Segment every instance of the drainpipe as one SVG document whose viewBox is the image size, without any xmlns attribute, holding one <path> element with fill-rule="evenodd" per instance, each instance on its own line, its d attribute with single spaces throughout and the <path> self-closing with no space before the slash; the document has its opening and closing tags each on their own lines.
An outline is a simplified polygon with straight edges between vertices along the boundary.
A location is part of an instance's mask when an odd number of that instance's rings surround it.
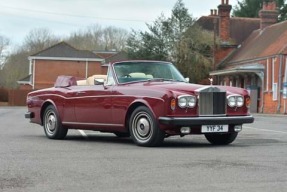
<svg viewBox="0 0 287 192">
<path fill-rule="evenodd" d="M 260 72 L 256 74 L 260 77 L 262 84 L 261 93 L 260 94 L 262 95 L 261 100 L 261 104 L 260 111 L 258 112 L 263 113 L 264 107 L 264 95 L 265 97 L 264 90 L 265 86 L 264 81 L 264 72 Z"/>
<path fill-rule="evenodd" d="M 35 59 L 32 59 L 33 61 L 32 60 L 33 64 L 33 75 L 32 79 L 33 77 L 32 82 L 32 88 L 34 91 L 35 87 L 35 67 L 36 69 L 35 63 L 36 65 Z"/>
<path fill-rule="evenodd" d="M 283 55 L 280 55 L 280 63 L 279 68 L 278 83 L 279 84 L 278 87 L 279 91 L 278 104 L 277 109 L 277 113 L 280 113 L 281 105 L 281 90 L 282 84 L 281 86 L 282 82 L 282 69 L 283 59 Z"/>
<path fill-rule="evenodd" d="M 284 82 L 287 82 L 287 61 L 286 63 L 287 59 L 285 57 L 285 69 L 284 78 Z M 284 99 L 284 114 L 286 114 L 286 101 L 287 99 Z"/>
<path fill-rule="evenodd" d="M 85 77 L 87 80 L 88 76 L 88 60 L 86 58 L 86 70 L 85 74 L 86 72 Z"/>
<path fill-rule="evenodd" d="M 32 68 L 33 70 L 32 61 L 33 61 L 30 57 L 29 59 L 29 75 L 32 75 L 32 70 L 33 72 Z"/>
</svg>

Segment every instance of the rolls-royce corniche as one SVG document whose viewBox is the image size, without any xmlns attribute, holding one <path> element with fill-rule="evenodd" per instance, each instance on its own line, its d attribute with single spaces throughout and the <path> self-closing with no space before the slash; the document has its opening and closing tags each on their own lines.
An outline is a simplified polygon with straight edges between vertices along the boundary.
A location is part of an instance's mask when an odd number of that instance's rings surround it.
<svg viewBox="0 0 287 192">
<path fill-rule="evenodd" d="M 232 143 L 242 129 L 242 124 L 251 123 L 255 120 L 249 112 L 250 98 L 247 90 L 240 88 L 226 86 L 204 85 L 192 84 L 187 81 L 172 63 L 159 61 L 124 61 L 109 64 L 107 75 L 94 75 L 85 79 L 81 79 L 71 76 L 59 76 L 55 82 L 54 87 L 30 92 L 27 97 L 28 110 L 24 115 L 32 122 L 43 126 L 45 134 L 49 139 L 64 139 L 69 129 L 89 130 L 112 133 L 119 137 L 130 137 L 138 146 L 160 146 L 166 137 L 178 135 L 183 136 L 193 134 L 203 134 L 212 145 L 226 145 Z"/>
</svg>

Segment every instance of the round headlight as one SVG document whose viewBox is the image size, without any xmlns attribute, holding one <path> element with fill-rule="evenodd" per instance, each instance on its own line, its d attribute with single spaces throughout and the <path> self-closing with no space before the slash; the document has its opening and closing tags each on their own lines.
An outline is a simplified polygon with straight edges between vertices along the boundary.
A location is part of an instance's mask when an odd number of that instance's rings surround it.
<svg viewBox="0 0 287 192">
<path fill-rule="evenodd" d="M 182 97 L 178 99 L 178 106 L 182 108 L 186 107 L 187 105 L 187 99 L 184 97 Z"/>
<path fill-rule="evenodd" d="M 237 105 L 236 103 L 237 107 L 242 107 L 244 103 L 244 101 L 243 97 L 239 96 L 237 98 L 237 103 L 236 101 Z"/>
<path fill-rule="evenodd" d="M 196 103 L 196 98 L 194 96 L 190 96 L 192 97 L 189 97 L 188 103 L 188 107 L 192 107 L 191 108 L 195 107 Z"/>
<path fill-rule="evenodd" d="M 228 98 L 228 104 L 230 107 L 234 107 L 236 104 L 236 98 L 233 96 L 232 96 Z"/>
</svg>

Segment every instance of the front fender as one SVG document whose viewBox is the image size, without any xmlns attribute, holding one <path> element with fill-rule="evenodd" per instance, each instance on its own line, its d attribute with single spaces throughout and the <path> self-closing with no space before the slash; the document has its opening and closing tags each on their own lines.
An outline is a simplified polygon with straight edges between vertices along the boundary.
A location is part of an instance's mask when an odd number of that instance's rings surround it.
<svg viewBox="0 0 287 192">
<path fill-rule="evenodd" d="M 49 99 L 47 99 L 47 100 L 43 102 L 41 107 L 40 114 L 41 121 L 41 125 L 43 125 L 43 117 L 45 110 L 49 105 L 53 105 L 57 111 L 59 116 L 60 120 L 61 121 L 63 114 L 63 106 L 59 105 L 56 104 L 53 100 Z"/>
</svg>

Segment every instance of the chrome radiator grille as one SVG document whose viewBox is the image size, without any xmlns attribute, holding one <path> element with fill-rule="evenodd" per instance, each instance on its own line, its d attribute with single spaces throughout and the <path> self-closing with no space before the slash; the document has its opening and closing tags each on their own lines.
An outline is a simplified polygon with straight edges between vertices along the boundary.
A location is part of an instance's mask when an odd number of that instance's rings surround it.
<svg viewBox="0 0 287 192">
<path fill-rule="evenodd" d="M 200 92 L 199 93 L 199 115 L 202 116 L 216 116 L 225 115 L 226 113 L 226 92 L 223 92 L 218 89 L 219 88 L 213 88 L 211 87 L 209 88 Z"/>
</svg>

